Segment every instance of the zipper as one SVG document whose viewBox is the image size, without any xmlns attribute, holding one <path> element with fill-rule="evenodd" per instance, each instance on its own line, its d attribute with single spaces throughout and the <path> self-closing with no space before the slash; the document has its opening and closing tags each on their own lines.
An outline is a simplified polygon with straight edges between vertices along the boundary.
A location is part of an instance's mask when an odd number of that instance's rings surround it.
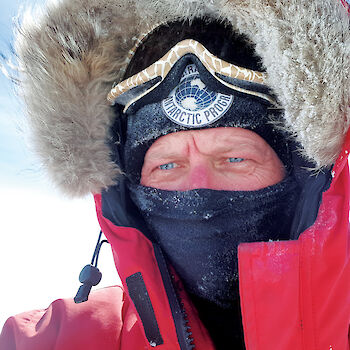
<svg viewBox="0 0 350 350">
<path fill-rule="evenodd" d="M 191 331 L 191 327 L 188 325 L 188 321 L 186 313 L 184 309 L 183 303 L 181 303 L 173 285 L 171 277 L 162 251 L 158 244 L 154 243 L 153 244 L 155 255 L 162 278 L 164 287 L 168 298 L 174 322 L 176 330 L 179 345 L 181 350 L 193 350 L 195 347 L 193 343 L 193 339 Z"/>
</svg>

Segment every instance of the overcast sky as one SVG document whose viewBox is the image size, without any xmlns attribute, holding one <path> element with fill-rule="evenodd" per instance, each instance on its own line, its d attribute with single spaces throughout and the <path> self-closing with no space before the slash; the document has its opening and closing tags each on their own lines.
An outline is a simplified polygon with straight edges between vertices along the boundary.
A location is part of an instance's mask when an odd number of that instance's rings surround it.
<svg viewBox="0 0 350 350">
<path fill-rule="evenodd" d="M 73 200 L 63 197 L 47 180 L 37 160 L 31 152 L 26 136 L 25 115 L 23 108 L 16 96 L 13 85 L 0 71 L 0 217 L 1 221 L 0 230 L 1 281 L 0 298 L 0 329 L 7 318 L 11 315 L 37 308 L 46 308 L 53 300 L 63 297 L 73 297 L 79 286 L 78 276 L 82 267 L 90 262 L 99 231 L 92 196 L 79 200 Z M 20 5 L 42 4 L 45 0 L 0 0 L 0 52 L 8 58 L 10 54 L 10 46 L 13 39 L 13 17 L 17 15 Z M 109 246 L 103 246 L 98 266 L 104 275 L 100 286 L 116 284 L 118 280 Z"/>
</svg>

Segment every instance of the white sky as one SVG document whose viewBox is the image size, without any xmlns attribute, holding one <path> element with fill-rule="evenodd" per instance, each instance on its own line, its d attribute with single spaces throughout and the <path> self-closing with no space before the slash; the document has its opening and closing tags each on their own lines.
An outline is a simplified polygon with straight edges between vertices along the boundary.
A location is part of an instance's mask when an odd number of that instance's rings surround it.
<svg viewBox="0 0 350 350">
<path fill-rule="evenodd" d="M 1 276 L 0 299 L 0 329 L 9 316 L 36 308 L 46 308 L 54 299 L 74 296 L 79 286 L 78 276 L 83 266 L 90 263 L 99 232 L 92 196 L 79 200 L 66 199 L 48 183 L 37 161 L 29 150 L 25 135 L 25 123 L 22 108 L 15 96 L 12 86 L 0 71 L 0 221 L 0 238 Z M 9 55 L 9 45 L 12 40 L 12 17 L 17 14 L 19 5 L 25 2 L 20 0 L 0 0 L 0 53 Z M 109 245 L 104 245 L 101 250 L 99 261 L 99 267 L 103 275 L 102 280 L 98 287 L 117 284 L 119 280 L 114 265 Z M 26 4 L 40 3 L 45 0 L 27 0 Z"/>
<path fill-rule="evenodd" d="M 83 200 L 70 200 L 62 198 L 56 192 L 48 193 L 34 189 L 18 188 L 10 187 L 0 188 L 1 238 L 0 253 L 2 264 L 1 272 L 0 325 L 4 323 L 7 317 L 20 312 L 38 308 L 45 308 L 54 300 L 58 298 L 74 297 L 80 285 L 78 279 L 81 268 L 90 262 L 98 236 L 99 228 L 94 210 L 93 197 Z M 118 283 L 112 256 L 109 245 L 102 245 L 99 260 L 99 267 L 104 276 L 99 286 L 113 285 Z"/>
</svg>

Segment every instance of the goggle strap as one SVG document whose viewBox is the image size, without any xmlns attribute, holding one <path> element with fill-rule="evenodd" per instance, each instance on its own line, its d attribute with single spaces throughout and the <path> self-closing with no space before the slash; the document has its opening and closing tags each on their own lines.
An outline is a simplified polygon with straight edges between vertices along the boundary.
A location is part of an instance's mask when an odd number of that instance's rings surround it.
<svg viewBox="0 0 350 350">
<path fill-rule="evenodd" d="M 275 99 L 274 99 L 269 95 L 262 93 L 241 88 L 237 86 L 231 84 L 221 79 L 215 75 L 214 76 L 219 82 L 233 90 L 258 97 L 268 101 L 269 102 L 274 106 L 277 108 L 281 108 L 278 104 Z M 130 106 L 159 86 L 162 82 L 162 80 L 161 80 L 150 88 L 134 98 L 129 101 L 125 106 L 123 110 L 123 113 L 127 113 L 126 112 Z"/>
<path fill-rule="evenodd" d="M 165 23 L 166 22 L 160 22 L 155 25 L 145 33 L 141 33 L 138 37 L 135 36 L 131 39 L 136 42 L 134 46 L 130 49 L 126 58 L 125 59 L 125 63 L 121 69 L 120 70 L 119 74 L 122 78 L 123 77 L 129 64 L 134 56 L 137 50 L 144 42 L 149 36 L 151 34 L 159 27 Z"/>
<path fill-rule="evenodd" d="M 159 60 L 147 68 L 142 71 L 123 81 L 112 88 L 107 98 L 110 103 L 114 104 L 117 97 L 133 88 L 148 82 L 153 79 L 160 77 L 162 82 L 169 72 L 178 60 L 185 55 L 190 53 L 195 54 L 205 67 L 215 78 L 228 87 L 238 91 L 261 97 L 269 101 L 274 101 L 270 96 L 256 92 L 243 89 L 225 82 L 216 76 L 216 72 L 227 77 L 255 83 L 262 84 L 266 81 L 267 75 L 264 73 L 255 71 L 232 64 L 218 58 L 212 54 L 200 43 L 192 39 L 187 39 L 180 42 L 176 45 L 166 54 Z M 145 92 L 140 96 L 133 100 L 133 103 L 160 84 L 158 83 L 149 90 Z"/>
</svg>

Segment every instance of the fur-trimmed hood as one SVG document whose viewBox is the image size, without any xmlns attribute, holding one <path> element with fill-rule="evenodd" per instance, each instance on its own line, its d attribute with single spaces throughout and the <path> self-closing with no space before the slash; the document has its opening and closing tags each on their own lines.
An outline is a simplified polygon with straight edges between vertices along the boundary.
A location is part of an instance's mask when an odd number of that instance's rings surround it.
<svg viewBox="0 0 350 350">
<path fill-rule="evenodd" d="M 109 131 L 115 115 L 106 98 L 113 83 L 121 81 L 123 69 L 127 65 L 129 52 L 134 46 L 138 37 L 161 23 L 204 16 L 230 22 L 233 29 L 248 36 L 255 45 L 256 52 L 260 57 L 268 75 L 268 84 L 275 92 L 285 111 L 285 125 L 302 145 L 304 156 L 314 161 L 318 167 L 332 166 L 339 154 L 349 123 L 350 36 L 348 15 L 340 0 L 178 0 L 135 0 L 60 0 L 49 3 L 40 15 L 26 14 L 19 29 L 15 45 L 20 67 L 20 90 L 26 104 L 35 148 L 54 182 L 65 192 L 71 195 L 80 196 L 90 192 L 97 193 L 114 184 L 120 171 L 111 159 L 108 145 Z"/>
</svg>

